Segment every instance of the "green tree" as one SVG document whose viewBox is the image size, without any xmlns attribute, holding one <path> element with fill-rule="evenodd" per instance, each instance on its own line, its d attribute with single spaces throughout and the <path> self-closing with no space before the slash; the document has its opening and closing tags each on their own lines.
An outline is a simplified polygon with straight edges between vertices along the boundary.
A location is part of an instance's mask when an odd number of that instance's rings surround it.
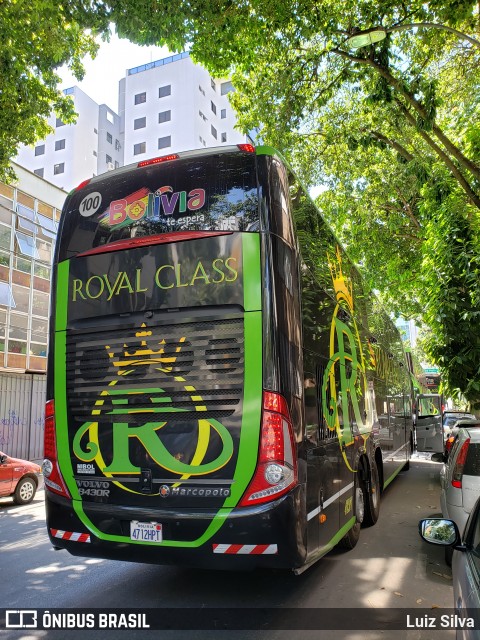
<svg viewBox="0 0 480 640">
<path fill-rule="evenodd" d="M 51 132 L 46 120 L 53 109 L 66 124 L 74 121 L 75 115 L 72 101 L 58 90 L 59 77 L 54 71 L 66 63 L 79 81 L 83 75 L 82 58 L 88 54 L 94 56 L 98 46 L 95 41 L 95 33 L 107 33 L 108 21 L 101 2 L 85 0 L 55 3 L 47 0 L 3 0 L 0 4 L 0 179 L 13 178 L 13 172 L 9 165 L 10 160 L 17 152 L 20 143 L 33 144 Z"/>
</svg>

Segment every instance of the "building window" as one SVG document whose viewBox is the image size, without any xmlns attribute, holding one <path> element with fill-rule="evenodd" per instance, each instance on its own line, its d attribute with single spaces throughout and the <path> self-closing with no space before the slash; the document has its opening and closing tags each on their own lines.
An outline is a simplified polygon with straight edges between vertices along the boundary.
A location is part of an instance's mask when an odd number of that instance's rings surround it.
<svg viewBox="0 0 480 640">
<path fill-rule="evenodd" d="M 41 145 L 37 145 L 39 146 L 35 147 L 35 156 L 43 155 L 45 152 L 45 145 L 43 144 Z"/>
<path fill-rule="evenodd" d="M 54 175 L 56 175 L 64 173 L 64 163 L 59 163 L 54 165 Z"/>
<path fill-rule="evenodd" d="M 61 139 L 63 140 L 57 140 L 55 143 L 55 151 L 65 149 L 65 139 Z"/>
<path fill-rule="evenodd" d="M 117 138 L 115 141 L 115 148 L 118 152 L 121 148 L 121 145 L 119 140 Z"/>
<path fill-rule="evenodd" d="M 120 166 L 118 161 L 115 161 L 115 169 L 118 169 L 119 167 Z"/>
<path fill-rule="evenodd" d="M 22 254 L 28 256 L 32 258 L 39 258 L 39 254 L 33 237 L 23 233 L 19 231 L 15 231 L 15 236 L 18 244 L 19 250 Z"/>
<path fill-rule="evenodd" d="M 164 136 L 166 137 L 159 138 L 158 141 L 158 149 L 166 148 L 171 146 L 171 136 Z"/>
<path fill-rule="evenodd" d="M 106 162 L 107 164 L 112 163 L 112 157 L 107 154 L 106 157 Z"/>
<path fill-rule="evenodd" d="M 9 307 L 16 308 L 15 300 L 14 300 L 12 292 L 10 285 L 4 282 L 0 282 L 0 305 Z M 4 331 L 5 327 L 2 326 L 2 330 Z"/>
<path fill-rule="evenodd" d="M 217 114 L 217 110 L 216 106 L 213 102 L 212 100 L 211 102 L 211 109 L 214 114 Z"/>
<path fill-rule="evenodd" d="M 171 121 L 171 111 L 169 110 L 167 111 L 161 112 L 159 113 L 158 122 L 160 123 L 164 123 L 170 121 Z"/>
<path fill-rule="evenodd" d="M 199 116 L 205 121 L 207 121 L 207 118 L 206 117 L 200 109 L 199 112 Z"/>
<path fill-rule="evenodd" d="M 146 117 L 142 117 L 134 120 L 134 130 L 136 130 L 147 127 L 146 126 Z"/>
<path fill-rule="evenodd" d="M 93 150 L 93 154 L 96 158 L 97 156 L 97 151 L 95 150 Z"/>
<path fill-rule="evenodd" d="M 205 97 L 205 92 L 201 86 L 200 84 L 199 86 L 199 90 Z"/>
<path fill-rule="evenodd" d="M 146 92 L 141 92 L 143 93 L 136 94 L 134 98 L 134 103 L 135 105 L 145 103 L 146 101 Z"/>
<path fill-rule="evenodd" d="M 159 88 L 159 98 L 167 97 L 167 96 L 171 95 L 171 85 L 166 85 Z"/>
<path fill-rule="evenodd" d="M 225 119 L 227 116 L 227 111 L 225 108 L 221 110 L 221 119 Z"/>
<path fill-rule="evenodd" d="M 134 155 L 137 155 L 142 154 L 146 152 L 146 142 L 142 142 L 134 145 Z"/>
<path fill-rule="evenodd" d="M 94 128 L 94 133 L 97 134 L 98 134 L 97 128 Z"/>
<path fill-rule="evenodd" d="M 108 143 L 112 144 L 113 142 L 113 138 L 111 133 L 107 132 L 106 137 Z"/>
<path fill-rule="evenodd" d="M 221 84 L 221 95 L 225 95 L 232 91 L 234 91 L 234 89 L 233 85 L 231 81 L 227 81 L 222 83 Z"/>
<path fill-rule="evenodd" d="M 214 80 L 212 78 L 211 81 L 211 86 L 214 91 L 216 91 L 216 85 Z"/>
<path fill-rule="evenodd" d="M 65 125 L 65 124 L 61 119 L 57 118 L 56 121 L 56 126 L 57 128 Z"/>
<path fill-rule="evenodd" d="M 214 138 L 217 139 L 217 131 L 213 125 L 211 125 L 211 133 Z"/>
<path fill-rule="evenodd" d="M 35 169 L 34 172 L 36 175 L 43 178 L 44 176 L 44 168 L 38 168 L 40 169 Z"/>
<path fill-rule="evenodd" d="M 106 114 L 106 118 L 112 125 L 114 122 L 114 114 L 109 111 L 107 111 Z"/>
<path fill-rule="evenodd" d="M 226 132 L 221 134 L 221 141 L 222 143 L 227 142 L 227 134 Z"/>
</svg>

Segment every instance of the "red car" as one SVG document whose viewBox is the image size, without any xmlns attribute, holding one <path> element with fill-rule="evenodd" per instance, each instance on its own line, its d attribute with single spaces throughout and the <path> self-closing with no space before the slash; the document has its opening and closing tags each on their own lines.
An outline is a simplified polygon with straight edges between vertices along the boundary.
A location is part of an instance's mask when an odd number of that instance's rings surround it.
<svg viewBox="0 0 480 640">
<path fill-rule="evenodd" d="M 43 477 L 41 468 L 38 464 L 24 460 L 11 457 L 0 451 L 0 497 L 4 497 L 13 496 L 13 499 L 16 504 L 26 504 L 32 501 L 37 490 L 43 481 Z"/>
</svg>

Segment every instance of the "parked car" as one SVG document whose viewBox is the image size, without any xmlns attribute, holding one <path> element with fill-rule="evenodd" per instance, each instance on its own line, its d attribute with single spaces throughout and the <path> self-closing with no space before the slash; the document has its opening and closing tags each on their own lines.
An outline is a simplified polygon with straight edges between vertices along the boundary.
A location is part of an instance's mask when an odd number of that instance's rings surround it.
<svg viewBox="0 0 480 640">
<path fill-rule="evenodd" d="M 477 420 L 476 416 L 470 413 L 466 412 L 452 410 L 448 410 L 443 412 L 442 419 L 442 423 L 445 435 L 446 434 L 450 433 L 451 429 L 456 422 L 461 419 L 464 420 L 471 420 L 475 421 Z"/>
<path fill-rule="evenodd" d="M 419 533 L 426 542 L 443 546 L 452 550 L 452 571 L 454 600 L 453 605 L 456 611 L 466 612 L 462 615 L 473 618 L 475 628 L 456 629 L 456 640 L 478 640 L 480 624 L 480 560 L 480 499 L 478 499 L 471 512 L 463 533 L 461 534 L 455 522 L 450 519 L 432 518 L 421 520 L 419 524 Z"/>
<path fill-rule="evenodd" d="M 451 429 L 445 440 L 445 453 L 448 455 L 452 447 L 457 435 L 460 428 L 464 427 L 469 429 L 476 428 L 480 428 L 480 420 L 477 419 L 473 420 L 464 418 L 456 421 L 451 428 Z"/>
<path fill-rule="evenodd" d="M 26 504 L 32 501 L 38 488 L 43 486 L 43 477 L 41 468 L 38 464 L 24 460 L 11 457 L 0 451 L 0 497 L 12 496 L 15 504 Z"/>
<path fill-rule="evenodd" d="M 436 453 L 432 455 L 432 460 L 445 462 L 440 473 L 441 494 L 440 499 L 442 514 L 444 518 L 454 520 L 462 534 L 469 515 L 477 499 L 480 495 L 480 430 L 476 426 L 472 428 L 468 427 L 460 427 L 448 455 Z M 448 565 L 451 561 L 451 549 L 447 548 L 445 556 Z"/>
</svg>

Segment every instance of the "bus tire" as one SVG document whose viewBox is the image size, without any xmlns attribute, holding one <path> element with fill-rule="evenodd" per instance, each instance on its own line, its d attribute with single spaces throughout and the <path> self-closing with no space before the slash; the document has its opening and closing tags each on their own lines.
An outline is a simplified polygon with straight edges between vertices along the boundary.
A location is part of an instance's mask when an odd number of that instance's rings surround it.
<svg viewBox="0 0 480 640">
<path fill-rule="evenodd" d="M 356 545 L 360 537 L 360 533 L 365 511 L 365 490 L 358 471 L 355 473 L 354 490 L 354 511 L 356 519 L 355 524 L 339 542 L 339 546 L 344 549 L 349 550 L 353 549 Z"/>
<path fill-rule="evenodd" d="M 381 492 L 380 479 L 378 467 L 376 461 L 372 461 L 370 472 L 370 479 L 364 494 L 365 508 L 365 512 L 362 524 L 363 527 L 368 527 L 374 525 L 377 521 L 379 516 Z"/>
</svg>

